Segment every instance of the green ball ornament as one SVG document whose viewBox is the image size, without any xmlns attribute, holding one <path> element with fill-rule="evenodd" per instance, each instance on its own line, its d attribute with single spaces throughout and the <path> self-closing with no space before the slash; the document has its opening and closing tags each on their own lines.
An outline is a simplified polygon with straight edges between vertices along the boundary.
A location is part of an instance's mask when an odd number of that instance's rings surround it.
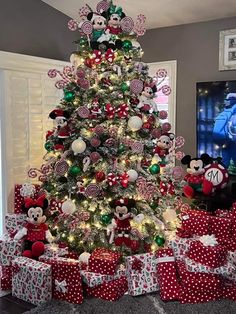
<svg viewBox="0 0 236 314">
<path fill-rule="evenodd" d="M 100 220 L 102 224 L 107 225 L 110 223 L 111 223 L 112 218 L 111 217 L 109 214 L 105 214 L 100 216 Z"/>
<path fill-rule="evenodd" d="M 154 164 L 149 167 L 150 173 L 154 175 L 155 174 L 161 173 L 160 172 L 160 166 L 158 164 Z"/>
<path fill-rule="evenodd" d="M 158 204 L 154 202 L 153 201 L 150 205 L 149 204 L 150 208 L 154 210 L 155 209 L 158 207 Z"/>
<path fill-rule="evenodd" d="M 87 39 L 83 37 L 81 37 L 79 41 L 80 48 L 81 47 L 85 47 L 87 43 Z"/>
<path fill-rule="evenodd" d="M 125 52 L 129 52 L 132 48 L 132 42 L 129 40 L 124 40 L 122 46 Z"/>
<path fill-rule="evenodd" d="M 129 90 L 129 85 L 128 87 L 127 83 L 123 82 L 120 87 L 120 88 L 123 93 Z"/>
<path fill-rule="evenodd" d="M 123 153 L 125 150 L 125 145 L 124 144 L 120 144 L 118 149 L 118 153 Z"/>
<path fill-rule="evenodd" d="M 165 243 L 165 239 L 161 236 L 156 236 L 154 239 L 155 243 L 160 247 L 162 247 Z"/>
<path fill-rule="evenodd" d="M 53 150 L 54 145 L 53 144 L 52 142 L 46 142 L 44 146 L 44 147 L 48 152 Z"/>
<path fill-rule="evenodd" d="M 50 193 L 50 191 L 51 193 L 54 188 L 54 186 L 50 183 L 48 183 L 44 188 L 46 191 Z"/>
<path fill-rule="evenodd" d="M 68 101 L 69 102 L 73 101 L 75 97 L 74 93 L 71 91 L 64 91 L 64 100 Z"/>
<path fill-rule="evenodd" d="M 82 170 L 81 169 L 80 167 L 76 166 L 71 166 L 69 169 L 69 173 L 70 175 L 75 177 L 80 174 Z"/>
</svg>

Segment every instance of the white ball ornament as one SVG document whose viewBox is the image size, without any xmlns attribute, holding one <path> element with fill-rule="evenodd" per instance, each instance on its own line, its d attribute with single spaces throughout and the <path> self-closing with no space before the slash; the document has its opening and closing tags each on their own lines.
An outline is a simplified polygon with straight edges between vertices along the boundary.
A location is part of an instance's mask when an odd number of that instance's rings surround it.
<svg viewBox="0 0 236 314">
<path fill-rule="evenodd" d="M 135 182 L 137 180 L 138 176 L 138 175 L 137 171 L 136 171 L 132 169 L 128 171 L 127 170 L 128 177 L 129 175 L 128 181 L 131 182 Z"/>
<path fill-rule="evenodd" d="M 143 122 L 141 118 L 137 116 L 133 116 L 129 118 L 128 123 L 129 128 L 133 131 L 137 131 L 140 130 L 143 124 Z"/>
<path fill-rule="evenodd" d="M 169 208 L 168 207 L 164 213 L 163 212 L 163 217 L 166 223 L 167 222 L 173 222 L 177 217 L 176 211 L 173 209 Z"/>
<path fill-rule="evenodd" d="M 75 211 L 76 207 L 74 202 L 71 200 L 69 199 L 64 202 L 63 203 L 61 209 L 62 207 L 62 212 L 66 214 L 71 214 Z"/>
<path fill-rule="evenodd" d="M 73 151 L 75 156 L 76 155 L 82 153 L 86 150 L 86 143 L 81 139 L 77 139 L 73 141 L 72 144 L 71 148 Z"/>
<path fill-rule="evenodd" d="M 91 254 L 87 252 L 83 252 L 81 255 L 80 253 L 79 260 L 82 264 L 83 263 L 88 264 L 89 263 L 89 259 Z"/>
</svg>

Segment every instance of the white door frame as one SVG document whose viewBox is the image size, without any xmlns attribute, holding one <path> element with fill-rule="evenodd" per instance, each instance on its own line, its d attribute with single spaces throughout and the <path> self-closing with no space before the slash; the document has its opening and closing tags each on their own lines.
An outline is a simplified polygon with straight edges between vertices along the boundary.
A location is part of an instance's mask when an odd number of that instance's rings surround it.
<svg viewBox="0 0 236 314">
<path fill-rule="evenodd" d="M 7 208 L 8 201 L 8 197 L 7 193 L 8 189 L 8 168 L 12 166 L 8 162 L 7 150 L 3 148 L 8 146 L 7 139 L 7 130 L 9 125 L 13 121 L 6 121 L 5 117 L 7 117 L 7 86 L 5 86 L 4 77 L 4 71 L 9 70 L 14 71 L 40 73 L 47 73 L 49 69 L 54 68 L 61 69 L 70 63 L 57 60 L 49 59 L 38 57 L 0 51 L 0 234 L 2 234 L 4 227 L 3 225 L 5 213 L 11 209 Z"/>
</svg>

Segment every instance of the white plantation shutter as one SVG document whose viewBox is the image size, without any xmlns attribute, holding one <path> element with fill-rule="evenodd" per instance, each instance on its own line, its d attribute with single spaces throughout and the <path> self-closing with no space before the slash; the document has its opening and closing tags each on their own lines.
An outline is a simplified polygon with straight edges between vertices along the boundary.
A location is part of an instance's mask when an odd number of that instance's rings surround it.
<svg viewBox="0 0 236 314">
<path fill-rule="evenodd" d="M 0 174 L 2 178 L 2 183 L 0 191 L 1 195 L 2 203 L 0 208 L 1 212 L 6 211 L 12 211 L 13 207 L 13 189 L 15 183 L 23 183 L 29 181 L 27 174 L 30 167 L 40 168 L 45 151 L 44 147 L 46 131 L 52 128 L 53 123 L 48 117 L 49 112 L 58 104 L 63 93 L 55 88 L 55 80 L 50 79 L 47 75 L 47 71 L 52 68 L 62 69 L 63 66 L 68 65 L 68 63 L 52 60 L 9 53 L 0 52 L 0 93 L 1 138 L 1 152 L 2 160 L 0 166 Z"/>
</svg>

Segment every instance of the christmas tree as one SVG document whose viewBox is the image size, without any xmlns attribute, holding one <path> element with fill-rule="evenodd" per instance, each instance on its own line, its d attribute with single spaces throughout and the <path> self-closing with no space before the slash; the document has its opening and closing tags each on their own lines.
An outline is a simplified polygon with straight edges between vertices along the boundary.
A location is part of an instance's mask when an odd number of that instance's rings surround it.
<svg viewBox="0 0 236 314">
<path fill-rule="evenodd" d="M 122 8 L 108 1 L 100 1 L 95 12 L 87 5 L 80 10 L 80 21 L 70 20 L 68 25 L 71 30 L 79 30 L 81 36 L 76 43 L 78 48 L 71 56 L 72 67 L 65 67 L 63 72 L 54 69 L 49 71 L 49 77 L 61 76 L 55 87 L 63 89 L 64 97 L 49 115 L 55 125 L 54 129 L 47 132 L 45 147 L 47 152 L 44 158 L 46 162 L 43 166 L 44 174 L 42 188 L 46 190 L 50 199 L 56 199 L 62 201 L 62 212 L 55 211 L 50 219 L 50 228 L 58 240 L 65 242 L 76 252 L 92 251 L 95 247 L 107 247 L 121 251 L 126 254 L 154 250 L 159 246 L 163 246 L 167 238 L 175 231 L 178 224 L 176 208 L 182 204 L 178 197 L 181 193 L 181 183 L 182 175 L 181 168 L 174 166 L 176 155 L 180 160 L 183 154 L 175 150 L 184 144 L 183 137 L 176 138 L 171 131 L 171 126 L 167 121 L 167 111 L 158 110 L 158 100 L 154 101 L 157 91 L 169 95 L 171 91 L 170 87 L 162 84 L 167 74 L 165 70 L 159 70 L 155 77 L 148 76 L 148 66 L 141 61 L 143 52 L 137 38 L 145 33 L 145 18 L 141 13 L 135 22 L 123 12 Z"/>
</svg>

